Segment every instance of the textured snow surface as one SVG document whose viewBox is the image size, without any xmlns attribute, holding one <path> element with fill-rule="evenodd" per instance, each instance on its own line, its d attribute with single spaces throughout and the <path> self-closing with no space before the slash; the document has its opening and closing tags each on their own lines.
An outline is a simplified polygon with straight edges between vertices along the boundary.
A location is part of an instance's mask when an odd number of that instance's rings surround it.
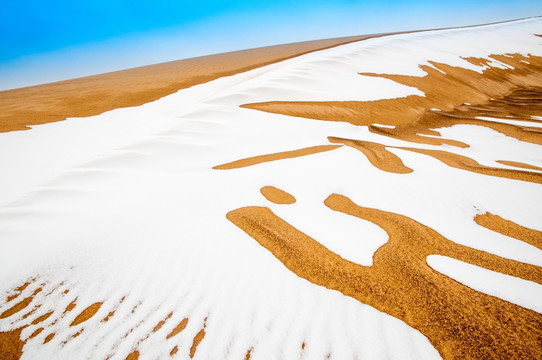
<svg viewBox="0 0 542 360">
<path fill-rule="evenodd" d="M 0 134 L 0 294 L 36 275 L 45 288 L 33 301 L 42 305 L 29 319 L 41 316 L 51 309 L 60 312 L 77 296 L 77 308 L 59 322 L 45 321 L 48 331 L 58 333 L 52 341 L 42 346 L 46 331 L 27 343 L 23 359 L 125 358 L 161 319 L 174 312 L 164 327 L 137 346 L 143 360 L 167 357 L 173 346 L 179 346 L 178 358 L 188 358 L 192 340 L 205 324 L 206 335 L 196 351 L 195 359 L 241 359 L 252 348 L 251 359 L 321 359 L 330 354 L 332 359 L 436 359 L 440 357 L 424 335 L 399 320 L 340 293 L 313 284 L 295 275 L 258 243 L 226 219 L 227 212 L 245 206 L 267 206 L 279 216 L 345 259 L 370 267 L 374 252 L 387 241 L 387 234 L 377 226 L 330 210 L 322 203 L 332 192 L 348 196 L 357 204 L 405 215 L 434 229 L 452 241 L 507 258 L 542 266 L 542 250 L 479 226 L 472 219 L 476 214 L 488 211 L 527 227 L 542 230 L 542 191 L 538 184 L 480 175 L 453 168 L 425 155 L 389 148 L 414 172 L 398 175 L 376 169 L 359 151 L 347 147 L 308 156 L 265 163 L 234 170 L 212 170 L 213 166 L 248 157 L 326 144 L 328 135 L 396 145 L 413 145 L 371 133 L 365 128 L 344 123 L 317 121 L 239 108 L 241 104 L 263 101 L 371 100 L 424 94 L 417 90 L 387 80 L 357 75 L 361 72 L 390 73 L 424 76 L 418 66 L 430 60 L 479 71 L 483 69 L 460 58 L 467 56 L 484 57 L 498 53 L 542 54 L 540 39 L 531 34 L 542 33 L 542 20 L 531 19 L 517 22 L 465 29 L 434 31 L 377 38 L 325 50 L 189 88 L 143 106 L 115 110 L 96 116 L 37 126 L 33 130 Z M 494 161 L 510 157 L 542 167 L 538 145 L 523 143 L 486 128 L 463 125 L 439 130 L 444 137 L 472 144 L 468 149 L 446 149 L 492 166 L 507 167 Z M 496 293 L 502 277 L 439 257 L 427 259 L 435 269 L 474 288 L 540 312 L 540 307 L 525 304 L 522 292 L 511 296 Z M 258 191 L 267 184 L 290 192 L 298 201 L 291 206 L 269 203 Z M 104 302 L 97 315 L 78 327 L 67 326 L 81 310 L 98 301 Z M 163 339 L 183 318 L 189 318 L 187 327 L 176 339 Z M 99 322 L 126 296 L 109 323 Z M 506 277 L 511 289 L 520 289 L 525 281 Z M 540 294 L 540 285 L 529 284 L 530 294 Z M 0 321 L 0 332 L 16 327 Z M 83 327 L 85 331 L 75 339 L 70 337 Z M 29 296 L 34 288 L 28 287 L 22 296 Z"/>
</svg>

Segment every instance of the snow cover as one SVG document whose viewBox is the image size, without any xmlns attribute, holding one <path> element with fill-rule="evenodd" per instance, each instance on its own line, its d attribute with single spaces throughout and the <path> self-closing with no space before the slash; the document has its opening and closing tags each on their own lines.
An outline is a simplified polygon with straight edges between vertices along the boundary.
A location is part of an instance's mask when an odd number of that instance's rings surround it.
<svg viewBox="0 0 542 360">
<path fill-rule="evenodd" d="M 542 286 L 530 281 L 521 279 L 486 269 L 445 256 L 435 255 L 431 255 L 427 257 L 427 262 L 434 270 L 438 271 L 471 288 L 519 305 L 532 310 L 542 313 Z"/>
<path fill-rule="evenodd" d="M 179 345 L 178 358 L 188 358 L 192 340 L 206 322 L 206 335 L 197 350 L 195 359 L 242 358 L 252 348 L 251 359 L 308 358 L 356 358 L 435 359 L 440 357 L 425 336 L 400 321 L 340 293 L 313 284 L 296 276 L 259 244 L 227 220 L 226 212 L 245 206 L 265 206 L 342 257 L 369 267 L 374 253 L 388 238 L 377 225 L 328 210 L 322 202 L 333 192 L 348 196 L 357 204 L 405 215 L 430 227 L 452 241 L 518 261 L 542 266 L 542 250 L 476 225 L 473 216 L 488 211 L 527 227 L 542 230 L 540 185 L 470 173 L 452 168 L 426 155 L 388 148 L 414 170 L 411 174 L 391 174 L 374 167 L 360 151 L 347 147 L 304 157 L 271 162 L 234 170 L 212 170 L 213 166 L 248 157 L 326 144 L 328 135 L 396 145 L 411 145 L 346 123 L 309 120 L 239 108 L 241 104 L 264 101 L 371 100 L 423 94 L 418 90 L 383 79 L 357 75 L 361 72 L 390 73 L 424 76 L 418 65 L 434 61 L 479 71 L 483 70 L 460 57 L 510 53 L 542 55 L 541 39 L 531 34 L 542 33 L 542 20 L 538 18 L 481 27 L 436 31 L 382 37 L 323 50 L 186 89 L 139 107 L 115 110 L 96 116 L 37 126 L 33 130 L 0 134 L 0 292 L 5 292 L 37 275 L 44 288 L 32 304 L 42 304 L 29 321 L 53 309 L 59 313 L 77 296 L 77 308 L 59 322 L 45 321 L 48 331 L 58 333 L 50 343 L 41 346 L 47 331 L 28 341 L 23 358 L 99 358 L 124 359 L 161 319 L 175 312 L 163 328 L 138 345 L 142 360 L 168 356 L 173 345 Z M 486 128 L 463 125 L 439 130 L 443 136 L 469 143 L 470 149 L 445 148 L 495 167 L 495 160 L 517 160 L 542 166 L 539 146 L 520 142 Z M 430 256 L 427 262 L 435 269 L 474 288 L 540 312 L 540 307 L 524 301 L 527 296 L 517 291 L 512 297 L 499 291 L 501 280 L 512 289 L 520 289 L 525 281 L 470 267 L 449 258 Z M 269 184 L 293 194 L 298 201 L 292 205 L 276 205 L 265 200 L 258 190 Z M 97 315 L 78 327 L 67 326 L 81 310 L 98 301 L 104 302 Z M 165 340 L 165 335 L 184 318 L 190 318 L 187 328 L 176 338 Z M 99 323 L 124 295 L 126 299 L 108 323 Z M 529 284 L 530 294 L 540 294 L 539 284 Z M 0 331 L 18 327 L 2 320 Z M 79 337 L 70 337 L 83 326 L 86 330 Z M 26 289 L 22 296 L 30 295 L 37 285 Z M 23 330 L 23 336 L 30 336 L 31 328 Z M 439 148 L 419 144 L 419 148 Z"/>
</svg>

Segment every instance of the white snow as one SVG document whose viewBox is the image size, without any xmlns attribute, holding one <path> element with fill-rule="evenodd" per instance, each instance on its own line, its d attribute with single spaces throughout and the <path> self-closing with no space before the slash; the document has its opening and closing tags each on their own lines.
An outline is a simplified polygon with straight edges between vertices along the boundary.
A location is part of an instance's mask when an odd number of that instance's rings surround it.
<svg viewBox="0 0 542 360">
<path fill-rule="evenodd" d="M 396 127 L 393 125 L 387 125 L 375 123 L 371 124 L 374 126 L 385 128 L 393 129 Z"/>
<path fill-rule="evenodd" d="M 471 173 L 447 166 L 431 157 L 403 150 L 388 148 L 414 170 L 411 174 L 391 174 L 375 168 L 360 151 L 347 147 L 299 158 L 281 160 L 233 170 L 212 170 L 213 166 L 253 156 L 328 144 L 327 136 L 365 140 L 390 145 L 437 149 L 442 147 L 409 143 L 377 135 L 348 123 L 317 121 L 239 108 L 242 104 L 265 101 L 377 100 L 424 93 L 388 80 L 358 75 L 364 72 L 425 75 L 419 67 L 433 61 L 483 71 L 460 57 L 508 53 L 542 55 L 541 38 L 531 35 L 542 32 L 541 18 L 473 28 L 423 32 L 377 38 L 320 51 L 183 90 L 143 106 L 111 111 L 97 116 L 35 126 L 33 130 L 0 134 L 0 292 L 5 292 L 39 274 L 38 280 L 20 296 L 28 296 L 43 282 L 43 288 L 29 308 L 42 303 L 32 316 L 22 320 L 22 312 L 0 322 L 0 331 L 15 328 L 54 309 L 56 313 L 43 323 L 48 329 L 27 343 L 23 358 L 100 358 L 123 359 L 137 347 L 143 359 L 164 358 L 178 344 L 178 358 L 188 358 L 192 340 L 206 322 L 206 335 L 195 353 L 197 359 L 242 358 L 252 348 L 251 359 L 296 358 L 320 359 L 331 353 L 333 358 L 439 359 L 439 355 L 424 335 L 399 320 L 340 293 L 313 284 L 293 274 L 268 251 L 226 219 L 227 212 L 245 206 L 265 206 L 343 258 L 370 267 L 373 255 L 387 240 L 387 234 L 376 225 L 326 209 L 323 202 L 332 192 L 348 196 L 357 204 L 405 215 L 434 229 L 452 241 L 510 259 L 542 266 L 542 250 L 478 226 L 472 217 L 486 210 L 530 228 L 542 230 L 541 185 Z M 468 142 L 470 149 L 443 148 L 495 167 L 495 160 L 517 160 L 540 166 L 540 146 L 523 143 L 485 128 L 464 125 L 439 130 L 443 137 Z M 291 206 L 268 203 L 258 190 L 268 184 L 292 193 L 298 201 Z M 454 279 L 464 275 L 464 265 L 449 267 L 450 260 L 430 257 L 429 264 Z M 67 325 L 89 304 L 104 301 L 97 315 L 74 329 Z M 184 332 L 166 341 L 165 337 L 185 317 L 190 319 Z M 476 269 L 476 281 L 494 281 L 495 273 Z M 514 297 L 498 295 L 521 306 L 531 306 L 520 292 Z M 77 297 L 77 308 L 53 324 L 67 305 Z M 150 330 L 172 311 L 172 318 L 155 334 Z M 117 311 L 108 323 L 99 322 L 115 307 Z M 41 345 L 49 332 L 58 334 L 50 343 Z M 71 336 L 82 327 L 86 330 L 74 340 Z M 36 327 L 30 326 L 22 332 L 27 337 Z M 481 291 L 497 294 L 493 288 L 481 287 Z M 514 288 L 525 285 L 513 279 Z M 9 306 L 0 304 L 0 314 Z"/>
<path fill-rule="evenodd" d="M 482 116 L 478 116 L 474 118 L 481 120 L 485 120 L 494 122 L 498 122 L 508 124 L 521 126 L 528 127 L 542 127 L 542 123 L 540 123 L 529 121 L 514 120 L 508 119 L 490 117 Z"/>
<path fill-rule="evenodd" d="M 493 271 L 448 257 L 439 255 L 431 255 L 427 257 L 427 264 L 435 270 L 473 289 L 532 310 L 537 312 L 542 313 L 542 286 L 534 282 Z"/>
</svg>

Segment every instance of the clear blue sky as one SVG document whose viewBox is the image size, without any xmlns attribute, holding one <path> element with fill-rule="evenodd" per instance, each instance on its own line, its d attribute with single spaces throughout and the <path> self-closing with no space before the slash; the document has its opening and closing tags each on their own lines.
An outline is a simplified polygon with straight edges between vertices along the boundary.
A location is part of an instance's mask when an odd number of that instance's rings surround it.
<svg viewBox="0 0 542 360">
<path fill-rule="evenodd" d="M 406 30 L 468 25 L 542 15 L 542 1 L 509 0 L 477 1 L 415 1 L 297 0 L 216 1 L 204 0 L 85 0 L 14 0 L 0 2 L 0 90 L 88 75 L 177 59 L 268 45 L 333 37 Z"/>
</svg>

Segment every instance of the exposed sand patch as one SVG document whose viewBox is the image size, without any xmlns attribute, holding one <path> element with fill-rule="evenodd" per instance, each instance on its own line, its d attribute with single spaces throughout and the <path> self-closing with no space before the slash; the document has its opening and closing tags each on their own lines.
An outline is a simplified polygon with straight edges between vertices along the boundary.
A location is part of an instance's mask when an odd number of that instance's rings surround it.
<svg viewBox="0 0 542 360">
<path fill-rule="evenodd" d="M 469 145 L 459 141 L 450 139 L 440 138 L 441 134 L 437 131 L 428 129 L 413 129 L 409 127 L 398 126 L 397 128 L 387 128 L 373 125 L 368 126 L 369 131 L 376 134 L 415 143 L 440 146 L 445 144 L 461 148 L 468 148 Z M 417 131 L 422 131 L 423 135 L 416 132 Z M 431 136 L 438 136 L 436 137 L 429 137 Z"/>
<path fill-rule="evenodd" d="M 13 290 L 8 293 L 6 304 L 22 294 L 24 290 L 33 284 L 35 288 L 30 295 L 6 310 L 0 315 L 0 319 L 5 319 L 16 327 L 12 331 L 0 332 L 0 359 L 17 359 L 21 357 L 23 348 L 28 341 L 39 341 L 43 344 L 50 342 L 55 336 L 54 332 L 47 334 L 42 340 L 34 339 L 61 320 L 65 319 L 65 315 L 75 309 L 77 305 L 77 297 L 69 303 L 63 311 L 57 314 L 53 322 L 47 320 L 54 316 L 55 310 L 50 308 L 32 320 L 26 320 L 36 313 L 42 307 L 42 303 L 36 304 L 34 300 L 36 295 L 42 292 L 47 283 L 36 284 L 34 278 Z M 96 302 L 80 312 L 71 323 L 65 323 L 66 328 L 80 324 L 86 321 L 94 316 L 102 306 L 103 302 Z M 50 296 L 57 296 L 64 297 L 69 293 L 69 290 L 59 291 L 59 286 L 55 286 L 43 296 L 46 298 Z M 84 327 L 75 333 L 68 336 L 62 343 L 64 345 L 84 332 Z M 21 332 L 30 327 L 31 333 L 22 336 Z M 32 308 L 28 308 L 30 304 L 34 304 Z M 46 323 L 41 326 L 37 324 Z M 19 313 L 27 311 L 21 315 Z"/>
<path fill-rule="evenodd" d="M 190 358 L 193 358 L 196 352 L 198 346 L 205 336 L 205 331 L 207 318 L 205 318 L 204 322 L 203 327 L 196 335 L 193 340 L 193 343 L 190 350 Z"/>
<path fill-rule="evenodd" d="M 25 325 L 6 332 L 0 332 L 0 359 L 19 359 L 22 355 L 25 342 L 21 338 L 21 332 L 29 325 Z M 6 310 L 0 315 L 0 319 L 5 319 L 27 308 L 30 303 L 34 300 L 34 296 L 42 291 L 42 287 L 38 287 L 32 294 L 10 308 Z M 15 294 L 7 297 L 7 303 L 16 298 L 32 283 L 29 281 L 13 290 Z M 52 313 L 52 311 L 39 317 L 32 321 L 31 325 L 35 325 L 47 319 Z M 29 338 L 33 338 L 43 331 L 43 328 L 39 328 L 32 333 Z M 24 315 L 23 318 L 24 319 L 33 313 L 39 305 Z"/>
<path fill-rule="evenodd" d="M 289 151 L 271 154 L 262 155 L 243 159 L 220 165 L 213 167 L 213 169 L 220 170 L 227 170 L 240 168 L 250 166 L 256 165 L 261 163 L 285 159 L 290 158 L 300 157 L 322 152 L 333 150 L 342 146 L 343 145 L 320 145 L 312 147 Z"/>
<path fill-rule="evenodd" d="M 385 146 L 381 144 L 366 141 L 346 139 L 333 137 L 328 137 L 328 140 L 332 143 L 340 143 L 354 148 L 364 153 L 373 165 L 381 170 L 392 173 L 401 174 L 411 173 L 413 170 L 404 165 L 402 161 L 399 157 L 387 150 Z"/>
<path fill-rule="evenodd" d="M 268 112 L 312 119 L 349 122 L 355 125 L 369 125 L 374 123 L 378 123 L 384 125 L 393 125 L 410 124 L 413 118 L 415 118 L 425 111 L 425 100 L 421 97 L 412 95 L 405 98 L 377 100 L 368 102 L 350 101 L 306 102 L 277 101 L 247 104 L 240 105 L 243 108 L 248 108 Z"/>
<path fill-rule="evenodd" d="M 521 170 L 507 169 L 485 166 L 468 157 L 441 150 L 434 150 L 403 147 L 391 147 L 423 154 L 430 156 L 444 163 L 448 166 L 480 174 L 536 183 L 542 183 L 542 174 L 538 173 Z M 332 137 L 328 137 L 328 140 L 333 143 L 339 143 L 356 148 L 364 153 L 372 164 L 381 170 L 393 173 L 403 174 L 412 172 L 412 169 L 405 166 L 400 158 L 394 154 L 386 150 L 386 146 L 381 144 L 358 140 L 346 139 Z M 539 168 L 532 166 L 515 162 L 507 162 L 497 161 L 503 164 L 537 170 Z M 384 129 L 385 132 L 390 129 Z"/>
<path fill-rule="evenodd" d="M 542 356 L 539 339 L 542 335 L 542 315 L 535 312 L 473 290 L 431 269 L 425 260 L 428 255 L 437 254 L 448 256 L 495 271 L 542 283 L 542 268 L 513 261 L 453 243 L 431 229 L 407 217 L 379 210 L 360 207 L 344 196 L 332 195 L 324 203 L 331 209 L 370 221 L 383 228 L 389 234 L 389 241 L 374 254 L 374 266 L 366 267 L 346 261 L 282 220 L 267 208 L 259 207 L 246 207 L 229 212 L 226 217 L 266 248 L 288 268 L 299 276 L 319 285 L 336 290 L 398 318 L 422 332 L 426 336 L 445 359 L 461 358 L 476 359 Z"/>
<path fill-rule="evenodd" d="M 115 314 L 118 307 L 124 301 L 126 297 L 125 296 L 121 298 L 119 302 L 108 314 L 102 321 L 103 322 L 108 322 Z"/>
<path fill-rule="evenodd" d="M 277 204 L 292 204 L 296 202 L 296 199 L 290 194 L 282 190 L 272 186 L 265 186 L 260 189 L 260 191 L 265 198 L 270 201 Z"/>
<path fill-rule="evenodd" d="M 397 147 L 401 149 L 423 154 L 430 156 L 444 163 L 448 166 L 476 173 L 493 176 L 542 184 L 542 174 L 520 170 L 505 169 L 486 166 L 480 164 L 474 160 L 468 157 L 455 154 L 446 151 L 421 149 L 413 148 Z"/>
<path fill-rule="evenodd" d="M 44 329 L 43 328 L 39 328 L 31 334 L 29 338 L 30 339 L 34 338 L 35 337 L 41 333 Z"/>
<path fill-rule="evenodd" d="M 509 166 L 521 168 L 531 170 L 542 171 L 542 168 L 532 165 L 520 162 L 503 160 L 497 160 L 498 163 Z"/>
<path fill-rule="evenodd" d="M 187 325 L 189 320 L 188 318 L 184 318 L 166 337 L 166 339 L 169 339 L 175 336 L 181 332 L 185 329 Z"/>
<path fill-rule="evenodd" d="M 0 315 L 0 319 L 4 319 L 7 318 L 24 309 L 31 303 L 35 295 L 42 291 L 42 290 L 41 286 L 40 288 L 36 289 L 32 295 L 24 299 L 10 308 L 6 310 L 1 314 Z"/>
<path fill-rule="evenodd" d="M 95 315 L 98 310 L 99 310 L 103 303 L 102 302 L 98 302 L 91 305 L 82 311 L 73 321 L 70 325 L 71 326 L 75 326 L 81 323 L 86 321 Z"/>
<path fill-rule="evenodd" d="M 126 360 L 138 360 L 139 358 L 139 351 L 136 350 L 129 354 L 126 358 Z"/>
<path fill-rule="evenodd" d="M 31 340 L 34 347 L 37 340 L 41 345 L 49 342 L 55 337 L 55 333 L 51 332 L 45 336 L 41 334 L 50 330 L 52 326 L 63 320 L 62 326 L 66 329 L 81 324 L 95 316 L 103 306 L 104 302 L 96 302 L 85 308 L 72 320 L 68 321 L 65 315 L 77 308 L 78 297 L 72 300 L 63 311 L 58 312 L 54 321 L 45 321 L 56 315 L 53 309 L 37 316 L 33 320 L 23 321 L 43 305 L 41 304 L 34 305 L 33 310 L 27 307 L 33 303 L 35 295 L 41 292 L 46 284 L 44 283 L 35 289 L 30 295 L 3 312 L 1 318 L 11 322 L 16 327 L 10 331 L 0 332 L 0 359 L 19 359 L 22 355 L 24 346 Z M 153 334 L 158 332 L 174 314 L 170 312 L 152 328 L 148 334 L 134 343 L 133 351 L 127 355 L 127 359 L 138 359 L 140 354 L 138 347 Z M 165 340 L 170 339 L 178 335 L 188 326 L 189 318 L 183 318 L 178 324 L 165 335 L 161 335 Z M 195 336 L 190 351 L 190 357 L 194 356 L 198 346 L 204 337 L 207 318 L 205 318 L 203 326 Z M 64 339 L 60 340 L 62 347 L 85 332 L 85 328 L 81 328 L 77 332 L 70 334 L 64 334 Z M 110 304 L 111 310 L 106 318 L 102 319 L 99 323 L 104 324 L 113 316 L 118 308 L 124 301 L 126 297 L 124 296 L 115 304 Z M 33 283 L 35 279 L 26 283 L 9 292 L 7 298 L 14 299 L 14 295 L 19 295 Z M 69 291 L 60 292 L 56 286 L 46 297 L 50 295 L 64 297 Z M 170 352 L 172 357 L 180 350 L 176 345 Z M 24 315 L 8 319 L 24 310 L 28 311 Z M 30 327 L 31 333 L 22 336 L 21 332 Z M 123 338 L 126 338 L 135 328 L 130 328 Z M 129 313 L 133 314 L 138 306 L 137 303 Z"/>
<path fill-rule="evenodd" d="M 4 360 L 17 360 L 22 356 L 23 352 L 24 342 L 20 339 L 21 333 L 24 328 L 19 328 L 11 331 L 5 332 L 0 332 L 0 358 Z"/>
<path fill-rule="evenodd" d="M 0 107 L 3 111 L 0 115 L 0 132 L 28 129 L 28 126 L 63 120 L 69 117 L 83 117 L 95 115 L 118 108 L 141 105 L 158 99 L 182 89 L 223 77 L 257 68 L 311 52 L 369 38 L 382 36 L 387 34 L 357 36 L 304 42 L 265 47 L 170 62 L 59 82 L 5 91 L 0 91 Z"/>
<path fill-rule="evenodd" d="M 155 332 L 157 332 L 166 322 L 173 314 L 173 312 L 170 312 L 165 319 L 161 320 L 153 329 L 152 331 Z"/>
<path fill-rule="evenodd" d="M 66 308 L 64 311 L 64 315 L 65 314 L 71 311 L 75 308 L 76 304 L 78 298 L 76 297 Z"/>
<path fill-rule="evenodd" d="M 486 213 L 481 215 L 477 215 L 474 219 L 476 223 L 488 229 L 519 240 L 523 241 L 540 249 L 542 249 L 542 232 L 521 226 L 509 220 L 504 219 L 500 216 L 489 213 Z"/>
<path fill-rule="evenodd" d="M 46 320 L 47 319 L 53 314 L 53 311 L 51 311 L 35 319 L 35 320 L 30 324 L 35 325 Z"/>
<path fill-rule="evenodd" d="M 43 344 L 45 344 L 49 342 L 54 338 L 55 334 L 56 333 L 52 333 L 48 335 L 44 340 Z"/>
<path fill-rule="evenodd" d="M 401 99 L 367 102 L 319 103 L 303 104 L 297 107 L 298 103 L 273 103 L 286 114 L 325 120 L 346 121 L 360 125 L 369 125 L 370 132 L 397 139 L 417 143 L 433 145 L 448 145 L 465 148 L 469 145 L 459 141 L 441 138 L 441 133 L 432 129 L 462 124 L 484 126 L 521 141 L 542 145 L 542 130 L 537 127 L 531 127 L 495 121 L 476 119 L 481 116 L 512 119 L 541 124 L 539 120 L 531 119 L 542 112 L 542 87 L 519 88 L 498 99 L 492 98 L 487 99 L 472 89 L 478 82 L 466 82 L 468 91 L 475 99 L 469 99 L 470 103 L 466 104 L 464 94 L 445 93 L 449 103 L 442 103 L 443 90 L 429 84 L 434 76 L 441 77 L 449 76 L 429 68 L 429 74 L 423 78 L 422 89 L 428 94 L 427 101 L 432 104 L 438 103 L 442 107 L 450 107 L 455 95 L 462 103 L 448 111 L 433 111 L 420 105 L 421 98 L 413 96 Z M 398 147 L 402 149 L 429 155 L 452 167 L 486 175 L 538 183 L 542 183 L 542 174 L 521 170 L 506 169 L 484 166 L 472 159 L 445 151 Z M 356 140 L 328 137 L 330 142 L 339 143 L 356 148 L 365 154 L 374 166 L 384 171 L 396 173 L 407 173 L 413 171 L 402 164 L 401 159 L 385 149 L 384 145 Z M 478 74 L 478 81 L 482 82 L 486 73 L 490 84 L 498 80 L 510 87 L 519 82 L 518 78 L 526 78 L 527 84 L 540 77 L 535 72 L 542 68 L 542 60 L 537 57 L 529 57 L 536 65 L 535 69 L 515 68 L 516 73 L 501 73 L 511 69 L 487 69 L 483 76 L 473 71 L 463 69 L 445 82 L 445 90 L 458 82 L 460 87 L 472 73 Z M 420 86 L 418 77 L 391 75 L 373 75 L 386 77 L 410 86 Z M 523 58 L 519 55 L 509 55 L 512 57 L 492 56 L 500 61 L 514 66 Z M 503 164 L 531 170 L 542 170 L 536 166 L 515 162 L 498 160 Z M 458 69 L 446 65 L 434 63 L 452 73 Z M 249 105 L 243 106 L 268 111 L 269 102 L 262 107 Z M 369 124 L 373 122 L 394 124 L 393 128 Z M 471 58 L 470 61 L 476 64 L 481 62 L 485 64 L 488 60 Z M 502 81 L 503 76 L 512 77 L 516 82 Z M 489 93 L 489 84 L 480 88 Z M 418 114 L 416 120 L 411 116 L 413 111 Z M 475 105 L 470 104 L 482 100 L 486 102 Z M 497 91 L 504 92 L 503 87 L 497 87 Z M 316 112 L 303 112 L 309 108 Z M 304 114 L 290 112 L 300 110 Z M 432 98 L 438 99 L 431 103 Z M 357 112 L 350 111 L 358 108 Z M 430 96 L 431 91 L 436 94 Z M 419 116 L 418 111 L 424 113 Z"/>
<path fill-rule="evenodd" d="M 247 104 L 241 107 L 281 114 L 320 120 L 349 122 L 355 125 L 369 125 L 373 124 L 392 125 L 397 128 L 391 129 L 374 126 L 369 129 L 374 132 L 408 141 L 434 145 L 447 144 L 464 148 L 468 145 L 452 140 L 424 137 L 419 135 L 440 135 L 431 129 L 458 124 L 469 124 L 486 126 L 520 140 L 541 144 L 540 129 L 474 119 L 479 115 L 501 116 L 512 114 L 515 119 L 534 121 L 529 116 L 540 114 L 542 103 L 540 85 L 542 81 L 542 57 L 513 54 L 508 56 L 490 55 L 491 59 L 507 64 L 509 68 L 488 67 L 482 74 L 475 71 L 440 63 L 430 62 L 432 66 L 420 65 L 421 69 L 428 74 L 422 77 L 414 76 L 363 73 L 359 75 L 385 78 L 401 84 L 417 88 L 425 93 L 425 97 L 413 95 L 404 98 L 388 99 L 364 102 L 349 101 L 339 102 L 295 102 L 281 101 Z M 476 64 L 489 64 L 487 59 L 467 58 L 467 60 Z M 485 104 L 482 108 L 476 107 L 481 104 Z M 500 101 L 491 100 L 500 97 Z M 430 109 L 441 109 L 438 112 Z M 528 59 L 528 63 L 521 62 Z"/>
<path fill-rule="evenodd" d="M 13 300 L 19 296 L 30 284 L 30 282 L 27 282 L 13 290 L 13 294 L 8 296 L 6 302 L 9 302 Z"/>
</svg>

